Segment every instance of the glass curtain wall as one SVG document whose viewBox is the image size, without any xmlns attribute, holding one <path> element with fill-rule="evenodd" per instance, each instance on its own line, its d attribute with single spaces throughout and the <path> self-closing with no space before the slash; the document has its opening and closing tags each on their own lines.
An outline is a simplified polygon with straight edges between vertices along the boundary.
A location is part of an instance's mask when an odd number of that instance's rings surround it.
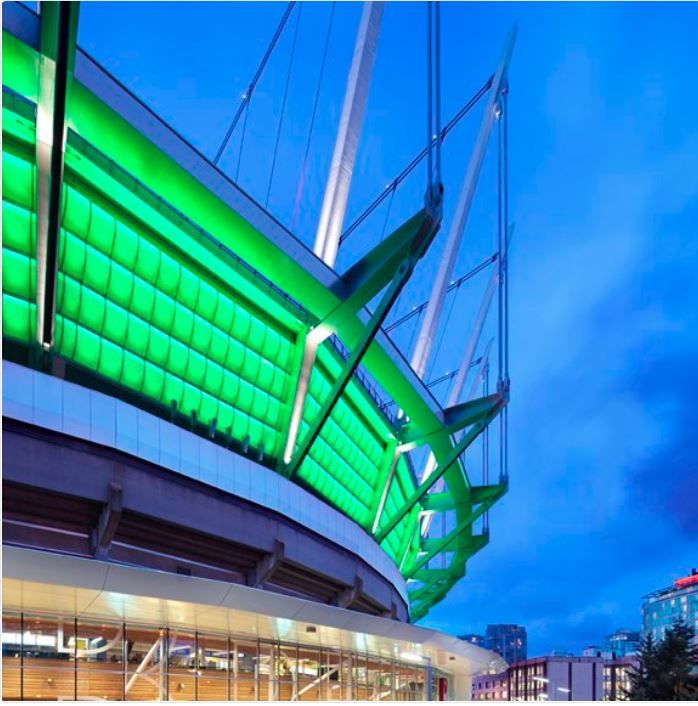
<svg viewBox="0 0 698 706">
<path fill-rule="evenodd" d="M 84 700 L 259 701 L 422 700 L 425 693 L 425 666 L 356 651 L 343 651 L 293 643 L 243 639 L 233 636 L 129 624 L 79 620 L 25 613 L 4 613 L 2 627 L 2 687 L 4 700 Z"/>
</svg>

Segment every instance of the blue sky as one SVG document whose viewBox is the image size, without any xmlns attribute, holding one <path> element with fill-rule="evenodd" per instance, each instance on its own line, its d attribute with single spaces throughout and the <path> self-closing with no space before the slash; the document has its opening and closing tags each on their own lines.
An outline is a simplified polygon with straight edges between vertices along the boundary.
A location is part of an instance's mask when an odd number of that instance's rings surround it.
<svg viewBox="0 0 698 706">
<path fill-rule="evenodd" d="M 695 88 L 697 5 L 672 3 L 566 4 L 452 3 L 443 6 L 443 113 L 449 117 L 484 81 L 495 66 L 506 31 L 517 21 L 519 35 L 510 70 L 510 213 L 517 226 L 511 250 L 511 483 L 509 493 L 491 513 L 491 544 L 468 564 L 468 575 L 423 623 L 453 632 L 482 631 L 488 622 L 517 622 L 528 626 L 531 654 L 557 649 L 579 650 L 620 626 L 639 626 L 641 596 L 698 565 L 698 453 L 695 442 L 698 342 L 698 99 Z M 285 5 L 259 3 L 83 3 L 79 43 L 207 155 L 214 154 Z M 424 4 L 390 3 L 386 11 L 349 209 L 350 220 L 377 194 L 425 142 Z M 331 4 L 304 4 L 269 207 L 286 225 L 291 223 Z M 312 244 L 360 8 L 356 3 L 338 3 L 296 227 L 297 236 Z M 293 16 L 253 100 L 240 165 L 240 184 L 257 198 L 265 200 L 295 21 Z M 425 181 L 421 170 L 341 249 L 338 267 L 343 269 L 420 206 Z M 456 272 L 461 274 L 491 252 L 494 235 L 494 153 L 490 149 Z M 479 279 L 456 295 L 448 327 L 429 374 L 433 377 L 455 366 L 486 279 Z M 446 228 L 481 114 L 480 105 L 445 142 Z M 445 228 L 397 305 L 398 315 L 427 296 L 446 232 Z M 235 173 L 240 144 L 240 129 L 222 161 L 229 174 Z M 413 330 L 407 325 L 395 338 L 406 350 Z"/>
</svg>

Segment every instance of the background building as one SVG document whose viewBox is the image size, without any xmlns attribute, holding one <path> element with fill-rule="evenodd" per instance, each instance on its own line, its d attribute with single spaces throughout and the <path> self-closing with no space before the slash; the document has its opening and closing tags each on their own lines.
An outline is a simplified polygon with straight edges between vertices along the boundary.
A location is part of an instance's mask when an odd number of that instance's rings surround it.
<svg viewBox="0 0 698 706">
<path fill-rule="evenodd" d="M 474 678 L 472 689 L 472 699 L 478 701 L 506 701 L 511 700 L 509 697 L 509 678 L 510 668 L 505 671 L 498 674 L 490 675 L 482 675 Z"/>
<path fill-rule="evenodd" d="M 630 688 L 629 672 L 638 666 L 638 658 L 632 655 L 605 660 L 603 667 L 604 680 L 603 687 L 603 700 L 612 701 L 627 700 L 627 693 Z"/>
<path fill-rule="evenodd" d="M 583 656 L 598 656 L 608 660 L 616 659 L 635 654 L 639 650 L 641 641 L 641 634 L 639 631 L 622 628 L 607 636 L 602 645 L 589 645 L 583 652 Z"/>
<path fill-rule="evenodd" d="M 683 621 L 693 628 L 696 633 L 695 641 L 698 645 L 698 572 L 694 567 L 689 575 L 674 581 L 673 585 L 656 591 L 646 595 L 642 606 L 643 628 L 644 633 L 651 634 L 654 640 L 662 640 L 666 630 L 678 621 Z"/>
<path fill-rule="evenodd" d="M 604 643 L 604 652 L 609 653 L 618 657 L 622 657 L 636 653 L 640 647 L 641 635 L 640 631 L 622 628 L 607 636 Z"/>
<path fill-rule="evenodd" d="M 477 634 L 464 634 L 459 636 L 459 639 L 474 645 L 481 647 L 485 647 L 486 643 L 486 639 L 485 636 Z"/>
<path fill-rule="evenodd" d="M 474 700 L 579 701 L 595 701 L 604 699 L 604 660 L 597 657 L 559 657 L 550 656 L 524 660 L 511 665 L 506 671 L 498 675 L 480 675 L 473 680 L 472 696 Z"/>
<path fill-rule="evenodd" d="M 485 647 L 496 652 L 500 655 L 510 664 L 527 659 L 527 635 L 525 627 L 513 624 L 492 624 L 487 626 L 485 637 Z"/>
</svg>

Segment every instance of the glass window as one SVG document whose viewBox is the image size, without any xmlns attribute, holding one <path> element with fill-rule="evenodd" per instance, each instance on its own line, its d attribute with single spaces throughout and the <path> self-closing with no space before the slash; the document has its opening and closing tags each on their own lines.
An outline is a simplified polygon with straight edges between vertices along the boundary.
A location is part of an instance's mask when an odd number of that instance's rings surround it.
<svg viewBox="0 0 698 706">
<path fill-rule="evenodd" d="M 232 695 L 234 700 L 249 701 L 257 699 L 257 672 L 258 646 L 256 642 L 236 641 L 234 645 L 233 655 L 234 657 L 234 678 L 232 688 Z"/>
<path fill-rule="evenodd" d="M 295 696 L 297 692 L 297 649 L 296 645 L 279 645 L 277 664 L 278 695 L 278 699 L 283 701 L 292 700 Z"/>
<path fill-rule="evenodd" d="M 416 691 L 415 670 L 413 665 L 397 662 L 395 670 L 395 694 L 396 700 L 405 701 L 410 701 L 416 699 Z"/>
<path fill-rule="evenodd" d="M 380 700 L 379 696 L 381 689 L 381 663 L 379 658 L 369 656 L 366 663 L 367 673 L 367 682 L 368 700 Z"/>
<path fill-rule="evenodd" d="M 320 699 L 326 701 L 333 700 L 337 700 L 341 698 L 340 665 L 340 653 L 335 651 L 323 650 L 321 654 L 322 658 L 322 665 L 320 671 L 321 680 L 320 687 Z"/>
<path fill-rule="evenodd" d="M 226 636 L 211 636 L 198 634 L 199 666 L 198 700 L 229 700 L 228 674 L 232 671 L 233 659 L 232 646 Z"/>
<path fill-rule="evenodd" d="M 362 653 L 355 653 L 354 684 L 354 699 L 356 699 L 364 701 L 369 699 L 368 676 L 368 665 L 367 656 Z"/>
<path fill-rule="evenodd" d="M 75 699 L 75 647 L 74 622 L 53 618 L 25 615 L 23 623 L 22 650 L 24 660 L 23 679 L 23 698 L 44 700 Z"/>
<path fill-rule="evenodd" d="M 79 621 L 77 631 L 77 650 L 76 655 L 79 670 L 100 665 L 111 665 L 112 669 L 120 670 L 123 663 L 123 626 L 118 624 L 92 623 Z"/>
<path fill-rule="evenodd" d="M 298 699 L 311 701 L 320 699 L 320 651 L 317 649 L 302 647 L 298 649 Z"/>
<path fill-rule="evenodd" d="M 2 629 L 2 692 L 4 700 L 19 700 L 21 696 L 21 675 L 20 671 L 22 632 L 21 615 L 3 614 Z"/>
<path fill-rule="evenodd" d="M 395 676 L 394 663 L 392 659 L 381 659 L 381 665 L 380 692 L 378 696 L 378 700 L 395 700 L 394 689 Z"/>
<path fill-rule="evenodd" d="M 196 636 L 191 633 L 170 629 L 167 644 L 168 690 L 168 700 L 196 700 L 196 663 L 197 645 Z"/>
<path fill-rule="evenodd" d="M 340 656 L 339 689 L 332 690 L 339 693 L 338 697 L 333 695 L 333 699 L 338 698 L 342 700 L 348 700 L 354 698 L 352 681 L 353 677 L 352 671 L 353 665 L 353 655 L 349 652 L 342 652 Z"/>
<path fill-rule="evenodd" d="M 164 700 L 167 692 L 165 649 L 165 643 L 167 635 L 165 629 L 153 629 L 127 625 L 125 633 L 126 681 L 124 689 L 127 700 Z"/>
<path fill-rule="evenodd" d="M 76 654 L 78 674 L 77 685 L 77 699 L 91 699 L 122 700 L 124 686 L 123 667 L 124 647 L 122 626 L 117 624 L 92 623 L 79 621 L 77 631 L 77 649 Z"/>
<path fill-rule="evenodd" d="M 199 656 L 199 668 L 202 673 L 206 673 L 220 677 L 226 677 L 227 673 L 232 670 L 233 660 L 233 655 L 232 651 L 233 645 L 226 636 L 212 636 L 199 633 L 198 638 Z"/>
<path fill-rule="evenodd" d="M 258 661 L 258 700 L 276 700 L 276 645 L 272 643 L 260 642 L 259 644 Z"/>
<path fill-rule="evenodd" d="M 196 636 L 193 634 L 170 629 L 168 643 L 168 671 L 171 673 L 177 673 L 182 670 L 188 673 L 194 672 L 196 664 L 196 648 L 197 650 Z"/>
</svg>

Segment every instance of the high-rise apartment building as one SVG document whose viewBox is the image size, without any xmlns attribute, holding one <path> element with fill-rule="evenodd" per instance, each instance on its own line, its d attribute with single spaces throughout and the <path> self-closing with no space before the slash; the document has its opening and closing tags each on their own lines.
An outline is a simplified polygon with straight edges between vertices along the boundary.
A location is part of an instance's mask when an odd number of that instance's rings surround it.
<svg viewBox="0 0 698 706">
<path fill-rule="evenodd" d="M 675 580 L 671 586 L 660 589 L 645 596 L 642 607 L 643 625 L 644 633 L 651 634 L 654 640 L 660 640 L 664 637 L 666 630 L 679 621 L 685 622 L 696 631 L 696 640 L 698 644 L 698 571 L 694 568 L 689 575 Z"/>
<path fill-rule="evenodd" d="M 527 659 L 527 635 L 525 627 L 513 624 L 491 624 L 487 626 L 485 637 L 485 647 L 496 652 L 501 656 L 510 664 Z"/>
</svg>

